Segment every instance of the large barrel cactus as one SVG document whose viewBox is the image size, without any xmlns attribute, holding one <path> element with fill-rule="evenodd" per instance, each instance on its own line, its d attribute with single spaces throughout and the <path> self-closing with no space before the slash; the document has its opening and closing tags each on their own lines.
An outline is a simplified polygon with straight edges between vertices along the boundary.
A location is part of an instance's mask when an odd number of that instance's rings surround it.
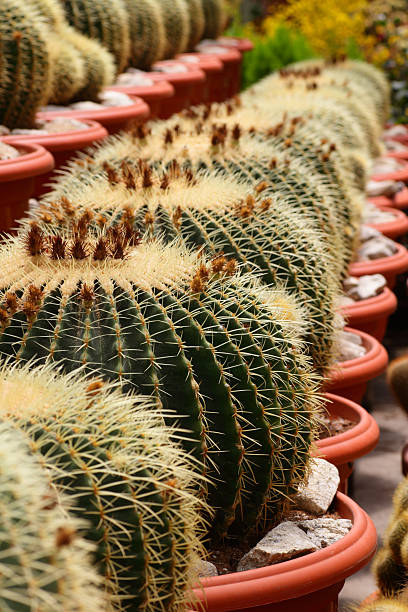
<svg viewBox="0 0 408 612">
<path fill-rule="evenodd" d="M 0 7 L 0 123 L 10 128 L 32 128 L 35 123 L 35 116 L 40 106 L 47 103 L 51 88 L 51 80 L 52 76 L 49 53 L 48 40 L 48 29 L 39 12 L 29 5 L 23 5 L 20 0 L 2 0 Z"/>
<path fill-rule="evenodd" d="M 91 555 L 95 547 L 85 542 L 79 534 L 86 522 L 67 516 L 64 498 L 56 493 L 49 482 L 48 474 L 30 450 L 23 434 L 4 421 L 0 425 L 0 529 L 1 545 L 0 568 L 0 609 L 4 612 L 39 610 L 43 612 L 91 612 L 108 610 L 100 586 L 101 580 L 91 564 Z M 9 391 L 4 385 L 5 381 L 0 379 L 1 396 L 7 403 Z"/>
<path fill-rule="evenodd" d="M 141 241 L 136 231 L 126 223 L 106 231 L 97 232 L 83 219 L 67 232 L 43 231 L 34 223 L 27 233 L 8 240 L 1 246 L 0 263 L 1 315 L 0 352 L 17 360 L 61 361 L 66 371 L 72 371 L 81 366 L 101 377 L 121 382 L 124 388 L 151 395 L 170 423 L 185 429 L 183 445 L 200 462 L 202 471 L 210 480 L 209 504 L 217 509 L 213 530 L 224 535 L 229 528 L 250 529 L 267 516 L 271 522 L 286 506 L 289 495 L 305 475 L 314 428 L 314 410 L 318 402 L 315 391 L 315 378 L 303 353 L 302 334 L 306 313 L 299 313 L 289 294 L 254 285 L 253 278 L 235 274 L 235 262 L 222 256 L 209 260 L 181 245 Z"/>
<path fill-rule="evenodd" d="M 92 167 L 83 170 L 81 174 L 68 175 L 37 211 L 36 218 L 40 221 L 57 227 L 70 226 L 83 216 L 92 215 L 92 224 L 104 223 L 112 226 L 126 218 L 133 230 L 165 237 L 166 242 L 180 236 L 185 243 L 193 247 L 203 247 L 212 257 L 221 251 L 227 257 L 232 257 L 243 263 L 248 271 L 260 273 L 263 281 L 272 286 L 282 283 L 308 307 L 309 314 L 305 331 L 310 353 L 317 368 L 324 371 L 332 362 L 337 291 L 333 260 L 323 246 L 323 235 L 315 230 L 311 221 L 298 212 L 295 200 L 285 195 L 280 196 L 274 189 L 265 185 L 257 186 L 231 175 L 183 169 L 173 160 L 165 167 L 153 169 L 141 161 L 137 164 L 122 163 L 119 169 L 107 164 L 93 180 L 91 176 Z M 71 202 L 71 214 L 67 214 L 67 202 Z"/>
<path fill-rule="evenodd" d="M 165 30 L 165 42 L 162 59 L 167 59 L 171 58 L 187 49 L 190 35 L 190 22 L 186 0 L 155 0 L 159 6 Z"/>
<path fill-rule="evenodd" d="M 101 572 L 112 609 L 121 610 L 163 612 L 184 610 L 198 562 L 197 553 L 203 553 L 198 536 L 200 530 L 199 505 L 197 493 L 200 486 L 191 462 L 175 443 L 177 435 L 163 426 L 160 416 L 154 413 L 146 399 L 127 396 L 96 379 L 87 379 L 83 376 L 60 376 L 48 367 L 32 369 L 32 365 L 21 367 L 7 363 L 0 369 L 1 420 L 20 430 L 31 450 L 45 469 L 57 497 L 62 494 L 69 504 L 69 512 L 83 520 L 82 531 L 85 539 L 95 544 L 95 567 Z M 44 505 L 55 503 L 52 494 L 44 497 Z M 79 610 L 84 608 L 67 606 L 64 610 Z M 102 610 L 96 599 L 94 610 Z M 30 483 L 26 496 L 34 486 Z M 88 578 L 85 574 L 82 579 L 85 584 Z"/>
</svg>

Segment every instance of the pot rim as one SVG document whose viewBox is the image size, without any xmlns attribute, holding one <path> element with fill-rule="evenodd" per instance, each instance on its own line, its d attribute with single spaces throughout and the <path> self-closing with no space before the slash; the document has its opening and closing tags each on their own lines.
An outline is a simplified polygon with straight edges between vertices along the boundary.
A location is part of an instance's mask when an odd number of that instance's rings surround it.
<svg viewBox="0 0 408 612">
<path fill-rule="evenodd" d="M 328 401 L 325 407 L 328 412 L 335 415 L 343 412 L 342 407 L 347 414 L 348 420 L 354 420 L 351 416 L 355 417 L 355 426 L 347 431 L 316 442 L 318 449 L 316 456 L 322 457 L 336 465 L 341 465 L 347 462 L 353 461 L 363 456 L 372 450 L 378 442 L 380 433 L 378 425 L 373 417 L 361 406 L 355 402 L 347 398 L 330 393 L 325 393 L 325 397 Z"/>
<path fill-rule="evenodd" d="M 6 160 L 0 160 L 0 183 L 9 182 L 39 175 L 52 171 L 55 165 L 54 158 L 48 150 L 41 146 L 32 142 L 20 141 L 17 143 L 11 143 L 17 150 L 25 152 L 17 158 Z M 7 142 L 5 138 L 0 139 Z"/>
<path fill-rule="evenodd" d="M 147 73 L 152 80 L 157 81 L 165 80 L 173 85 L 177 86 L 177 84 L 194 84 L 206 81 L 205 72 L 198 67 L 189 65 L 188 63 L 175 60 L 174 58 L 170 60 L 163 60 L 155 63 L 152 67 L 152 71 Z M 154 66 L 167 65 L 176 65 L 180 64 L 187 70 L 180 72 L 166 72 L 154 71 Z"/>
<path fill-rule="evenodd" d="M 234 37 L 226 36 L 222 36 L 216 39 L 216 43 L 222 46 L 226 46 L 227 47 L 236 49 L 242 53 L 248 52 L 254 48 L 254 43 L 250 39 L 246 38 Z"/>
<path fill-rule="evenodd" d="M 220 59 L 224 64 L 231 64 L 240 63 L 242 60 L 242 54 L 236 49 L 231 47 L 227 47 L 220 44 L 216 41 L 208 44 L 198 44 L 195 49 L 196 52 L 206 55 L 214 55 Z"/>
<path fill-rule="evenodd" d="M 351 519 L 353 524 L 352 529 L 342 539 L 327 547 L 311 554 L 278 564 L 256 569 L 203 579 L 194 591 L 198 600 L 206 603 L 209 609 L 228 610 L 244 608 L 253 605 L 263 605 L 293 599 L 338 583 L 357 571 L 369 561 L 375 552 L 377 537 L 373 522 L 364 511 L 352 500 L 338 491 L 336 495 L 337 508 L 341 515 Z"/>
<path fill-rule="evenodd" d="M 391 172 L 380 173 L 372 175 L 369 179 L 379 182 L 388 180 L 403 181 L 408 180 L 408 162 L 406 162 L 404 168 Z"/>
<path fill-rule="evenodd" d="M 376 205 L 377 208 L 382 211 L 391 213 L 395 216 L 395 220 L 387 221 L 376 223 L 367 223 L 365 224 L 379 231 L 388 237 L 394 238 L 405 234 L 408 230 L 408 216 L 401 210 L 397 208 L 393 208 L 391 201 L 391 206 L 383 205 Z"/>
<path fill-rule="evenodd" d="M 73 109 L 64 111 L 42 111 L 37 114 L 38 118 L 43 119 L 59 117 L 64 117 L 75 118 L 81 120 L 91 120 L 98 121 L 102 123 L 107 123 L 111 120 L 115 121 L 123 119 L 124 120 L 134 118 L 146 118 L 150 111 L 148 106 L 144 100 L 136 96 L 131 96 L 134 104 L 126 106 L 116 106 L 105 107 L 101 109 L 77 110 Z"/>
<path fill-rule="evenodd" d="M 172 97 L 175 91 L 173 86 L 169 81 L 163 80 L 157 80 L 151 79 L 150 75 L 145 78 L 149 78 L 152 82 L 152 85 L 111 85 L 105 88 L 106 90 L 122 92 L 131 96 L 138 96 L 145 100 L 147 103 L 151 100 L 159 100 Z"/>
<path fill-rule="evenodd" d="M 192 52 L 188 53 L 182 53 L 175 56 L 175 60 L 181 61 L 181 62 L 191 66 L 197 67 L 202 70 L 206 73 L 218 73 L 222 71 L 224 67 L 222 60 L 217 56 L 213 54 L 202 53 L 196 52 Z"/>
<path fill-rule="evenodd" d="M 345 326 L 344 330 L 348 331 L 360 336 L 364 345 L 368 351 L 361 357 L 336 363 L 330 370 L 327 380 L 328 392 L 332 388 L 341 385 L 341 387 L 350 386 L 356 383 L 370 380 L 383 372 L 388 362 L 388 354 L 382 344 L 372 336 L 362 331 Z"/>
<path fill-rule="evenodd" d="M 11 144 L 22 142 L 22 141 L 41 145 L 52 152 L 72 150 L 73 151 L 90 145 L 96 140 L 100 140 L 106 137 L 108 133 L 105 127 L 95 121 L 88 119 L 82 121 L 87 124 L 87 128 L 56 133 L 39 135 L 12 135 L 8 136 L 3 139 Z"/>
<path fill-rule="evenodd" d="M 408 267 L 408 250 L 402 245 L 394 241 L 396 251 L 392 256 L 380 258 L 374 260 L 370 260 L 351 263 L 349 267 L 349 276 L 360 276 L 370 274 L 380 273 L 385 275 L 390 272 L 397 274 L 405 271 Z"/>
<path fill-rule="evenodd" d="M 358 301 L 352 304 L 341 307 L 341 311 L 346 320 L 351 318 L 351 317 L 360 319 L 364 322 L 367 322 L 391 315 L 396 309 L 397 305 L 397 299 L 394 293 L 386 286 L 381 293 L 373 297 Z"/>
</svg>

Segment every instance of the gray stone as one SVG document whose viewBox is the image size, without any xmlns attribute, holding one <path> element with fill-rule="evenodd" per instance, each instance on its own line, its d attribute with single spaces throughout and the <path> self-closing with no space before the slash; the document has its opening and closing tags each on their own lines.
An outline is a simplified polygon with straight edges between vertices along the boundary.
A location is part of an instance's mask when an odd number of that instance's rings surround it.
<svg viewBox="0 0 408 612">
<path fill-rule="evenodd" d="M 300 487 L 292 499 L 296 507 L 316 515 L 324 514 L 328 509 L 336 493 L 340 480 L 337 467 L 322 459 L 317 458 L 312 460 L 311 465 L 311 470 L 306 484 Z"/>
<path fill-rule="evenodd" d="M 265 537 L 241 559 L 236 570 L 241 571 L 262 567 L 291 559 L 315 551 L 317 548 L 313 542 L 309 539 L 303 530 L 298 527 L 295 523 L 287 521 L 282 523 L 267 533 Z"/>
<path fill-rule="evenodd" d="M 352 522 L 348 519 L 338 519 L 322 517 L 314 519 L 306 520 L 296 523 L 303 530 L 304 530 L 309 539 L 315 544 L 316 548 L 324 548 L 334 543 L 346 535 L 352 527 Z"/>
<path fill-rule="evenodd" d="M 395 243 L 391 240 L 382 236 L 381 238 L 374 238 L 365 242 L 365 243 L 360 246 L 357 252 L 357 256 L 359 261 L 375 260 L 376 259 L 392 256 L 396 252 L 396 248 Z"/>
<path fill-rule="evenodd" d="M 101 102 L 104 106 L 112 107 L 116 107 L 129 106 L 135 103 L 126 93 L 115 91 L 106 90 L 99 93 L 99 98 Z"/>
<path fill-rule="evenodd" d="M 366 187 L 366 194 L 368 197 L 387 196 L 385 197 L 393 196 L 400 188 L 399 182 L 392 180 L 388 180 L 380 181 L 368 180 Z"/>
<path fill-rule="evenodd" d="M 0 142 L 0 160 L 3 160 L 14 159 L 20 156 L 19 151 L 15 148 L 3 142 Z"/>
<path fill-rule="evenodd" d="M 383 237 L 383 234 L 374 228 L 371 227 L 366 225 L 362 225 L 360 228 L 360 240 L 361 242 L 365 242 L 373 238 L 379 238 Z"/>
<path fill-rule="evenodd" d="M 210 577 L 217 576 L 218 572 L 216 566 L 212 563 L 208 561 L 202 560 L 200 560 L 198 566 L 198 573 L 199 577 Z"/>
<path fill-rule="evenodd" d="M 364 275 L 359 278 L 357 284 L 353 286 L 349 285 L 347 292 L 347 296 L 357 301 L 358 301 L 370 298 L 380 294 L 384 289 L 386 285 L 386 280 L 384 276 L 380 274 L 375 274 L 373 275 Z"/>
</svg>

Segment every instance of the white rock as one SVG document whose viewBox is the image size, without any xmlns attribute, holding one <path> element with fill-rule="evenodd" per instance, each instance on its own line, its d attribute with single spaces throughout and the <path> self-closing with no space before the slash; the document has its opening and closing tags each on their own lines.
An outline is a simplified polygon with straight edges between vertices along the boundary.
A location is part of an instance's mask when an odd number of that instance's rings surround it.
<svg viewBox="0 0 408 612">
<path fill-rule="evenodd" d="M 407 136 L 408 132 L 406 126 L 399 124 L 395 124 L 383 131 L 383 138 L 393 138 L 397 136 L 403 136 L 403 137 Z"/>
<path fill-rule="evenodd" d="M 388 157 L 381 157 L 376 159 L 373 165 L 372 170 L 372 175 L 378 174 L 382 174 L 384 173 L 397 171 L 404 167 L 406 163 L 396 158 Z"/>
<path fill-rule="evenodd" d="M 353 332 L 346 331 L 342 329 L 339 335 L 339 339 L 344 341 L 347 342 L 352 343 L 355 345 L 362 346 L 363 344 L 361 336 Z"/>
<path fill-rule="evenodd" d="M 44 121 L 41 123 L 41 127 L 48 133 L 58 133 L 77 130 L 85 129 L 89 128 L 87 124 L 74 118 L 66 117 L 58 117 L 53 119 Z"/>
<path fill-rule="evenodd" d="M 0 125 L 0 136 L 2 136 L 10 134 L 10 129 L 7 127 L 3 125 Z"/>
<path fill-rule="evenodd" d="M 384 276 L 380 274 L 373 275 L 364 275 L 358 279 L 359 281 L 356 287 L 351 288 L 347 291 L 347 295 L 357 301 L 367 299 L 379 295 L 383 291 L 386 286 L 386 280 Z"/>
<path fill-rule="evenodd" d="M 343 289 L 345 293 L 349 294 L 349 291 L 357 287 L 358 287 L 359 281 L 359 277 L 349 276 L 343 282 Z"/>
<path fill-rule="evenodd" d="M 92 101 L 80 101 L 69 105 L 69 108 L 66 110 L 95 110 L 100 109 L 102 108 L 102 104 L 96 103 Z"/>
<path fill-rule="evenodd" d="M 210 577 L 217 576 L 218 572 L 216 566 L 212 563 L 208 561 L 202 560 L 200 560 L 198 566 L 198 573 L 199 577 Z"/>
<path fill-rule="evenodd" d="M 0 142 L 0 160 L 5 160 L 18 158 L 20 154 L 18 150 L 15 148 L 3 142 Z"/>
<path fill-rule="evenodd" d="M 285 521 L 267 533 L 265 537 L 241 559 L 236 570 L 241 571 L 262 567 L 280 562 L 315 551 L 317 548 L 313 542 L 308 538 L 304 531 L 293 522 Z"/>
<path fill-rule="evenodd" d="M 146 76 L 142 72 L 136 73 L 131 72 L 127 72 L 119 75 L 116 81 L 116 85 L 125 86 L 130 86 L 130 85 L 142 87 L 148 86 L 152 86 L 154 83 L 154 81 Z"/>
<path fill-rule="evenodd" d="M 361 245 L 357 252 L 357 257 L 359 261 L 375 260 L 380 258 L 389 257 L 393 255 L 396 251 L 396 248 L 393 242 L 383 237 L 384 238 L 374 238 L 368 241 Z"/>
<path fill-rule="evenodd" d="M 296 523 L 300 528 L 305 531 L 307 536 L 315 545 L 318 549 L 326 547 L 334 543 L 346 535 L 352 527 L 352 522 L 348 519 L 338 519 L 321 517 L 314 519 L 306 520 Z"/>
<path fill-rule="evenodd" d="M 375 197 L 382 196 L 391 197 L 397 192 L 401 189 L 401 185 L 399 181 L 388 180 L 380 181 L 368 180 L 366 187 L 366 195 L 369 197 Z"/>
<path fill-rule="evenodd" d="M 363 243 L 374 238 L 380 238 L 384 237 L 383 234 L 376 229 L 366 225 L 362 225 L 360 229 L 360 241 Z"/>
<path fill-rule="evenodd" d="M 134 103 L 133 99 L 126 94 L 122 92 L 113 91 L 105 90 L 100 93 L 99 98 L 103 106 L 112 107 L 132 106 Z"/>
<path fill-rule="evenodd" d="M 44 129 L 39 129 L 41 128 L 36 129 L 32 129 L 14 128 L 11 133 L 14 135 L 26 135 L 31 136 L 31 135 L 35 136 L 40 135 L 46 135 L 47 131 Z"/>
<path fill-rule="evenodd" d="M 337 467 L 323 459 L 316 458 L 311 463 L 311 471 L 307 483 L 299 488 L 298 492 L 293 496 L 293 501 L 297 508 L 304 510 L 313 514 L 324 514 L 328 509 L 336 493 L 340 480 Z"/>
<path fill-rule="evenodd" d="M 342 296 L 341 296 L 339 300 L 339 306 L 342 307 L 351 306 L 349 305 L 355 304 L 355 300 L 352 298 L 346 295 Z"/>
<path fill-rule="evenodd" d="M 342 362 L 360 358 L 366 354 L 366 348 L 358 346 L 352 342 L 342 341 L 339 346 L 339 353 L 337 359 L 338 362 Z"/>
</svg>

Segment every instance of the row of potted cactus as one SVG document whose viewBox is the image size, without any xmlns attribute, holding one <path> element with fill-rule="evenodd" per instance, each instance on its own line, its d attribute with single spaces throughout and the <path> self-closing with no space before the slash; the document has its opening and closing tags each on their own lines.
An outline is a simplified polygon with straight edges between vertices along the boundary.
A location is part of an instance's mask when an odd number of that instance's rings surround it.
<svg viewBox="0 0 408 612">
<path fill-rule="evenodd" d="M 206 606 L 208 610 L 258 609 L 332 610 L 344 579 L 368 561 L 375 548 L 375 530 L 363 510 L 339 492 L 336 511 L 354 522 L 350 533 L 331 547 L 279 565 L 207 579 L 192 594 L 204 537 L 207 546 L 264 530 L 284 516 L 298 487 L 308 476 L 320 414 L 323 409 L 322 383 L 333 384 L 339 320 L 338 296 L 357 247 L 368 161 L 378 154 L 382 126 L 388 113 L 388 87 L 381 73 L 359 61 L 324 67 L 317 61 L 265 79 L 235 102 L 191 109 L 166 121 L 148 124 L 104 141 L 101 146 L 72 161 L 13 236 L 6 238 L 0 248 L 0 353 L 6 360 L 0 375 L 4 432 L 33 466 L 41 467 L 46 490 L 37 503 L 72 519 L 74 527 L 61 527 L 62 549 L 76 542 L 88 549 L 101 576 L 77 584 L 90 595 L 99 584 L 102 610 L 182 610 Z M 344 434 L 330 458 L 338 465 L 346 464 L 374 446 L 379 431 L 368 414 L 349 400 L 327 396 L 346 416 L 358 413 L 358 432 L 370 434 L 350 456 L 351 434 Z M 69 593 L 69 572 L 61 572 L 40 597 Z M 386 366 L 386 355 L 377 342 L 369 340 L 380 354 L 376 372 Z M 26 584 L 12 584 L 16 598 L 28 597 Z M 317 444 L 328 458 L 337 440 Z"/>
</svg>

